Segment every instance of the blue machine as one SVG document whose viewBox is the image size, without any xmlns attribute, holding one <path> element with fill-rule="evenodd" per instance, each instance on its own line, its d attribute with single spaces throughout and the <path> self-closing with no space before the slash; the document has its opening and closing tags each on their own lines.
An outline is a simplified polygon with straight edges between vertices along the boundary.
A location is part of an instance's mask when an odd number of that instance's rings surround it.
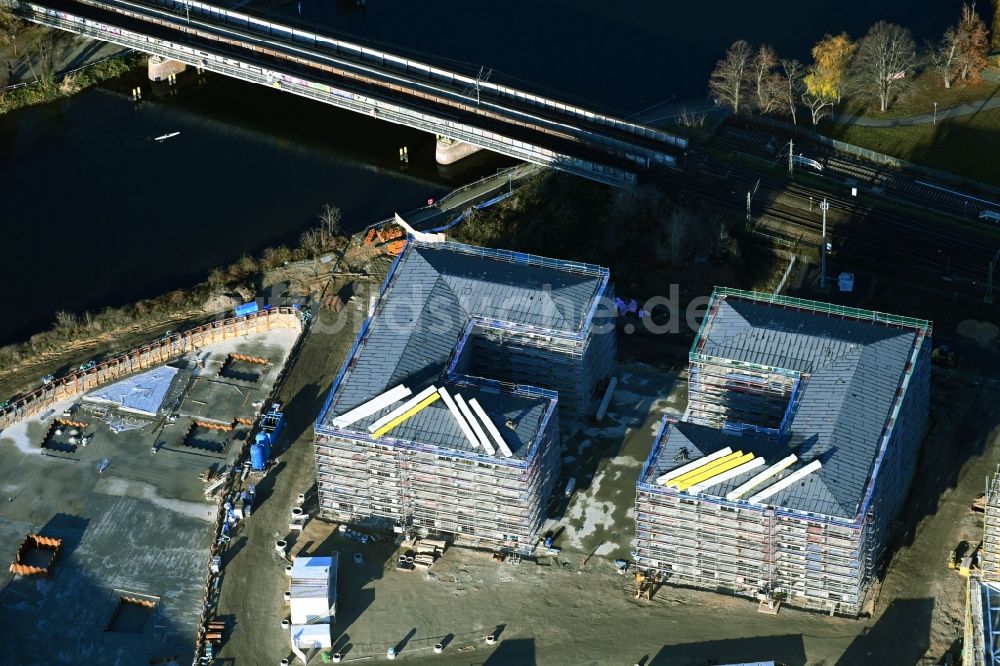
<svg viewBox="0 0 1000 666">
<path fill-rule="evenodd" d="M 268 411 L 263 416 L 261 420 L 261 430 L 270 434 L 270 444 L 276 443 L 281 432 L 284 426 L 284 418 L 283 414 L 280 410 L 280 403 L 273 403 Z"/>
<path fill-rule="evenodd" d="M 271 438 L 268 433 L 262 431 L 257 434 L 254 442 L 262 448 L 263 459 L 266 463 L 271 457 Z"/>
<path fill-rule="evenodd" d="M 255 471 L 262 471 L 265 467 L 266 459 L 264 455 L 264 448 L 258 443 L 256 442 L 250 446 L 250 456 L 251 468 Z"/>
</svg>

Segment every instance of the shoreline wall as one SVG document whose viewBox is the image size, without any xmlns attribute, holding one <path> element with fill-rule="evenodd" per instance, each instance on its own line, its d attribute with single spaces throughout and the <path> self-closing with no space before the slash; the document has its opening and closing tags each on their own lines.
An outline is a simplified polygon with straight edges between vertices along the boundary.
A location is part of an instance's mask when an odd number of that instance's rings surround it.
<svg viewBox="0 0 1000 666">
<path fill-rule="evenodd" d="M 59 378 L 11 402 L 0 416 L 0 431 L 56 403 L 87 392 L 105 384 L 171 361 L 207 345 L 241 336 L 282 328 L 296 329 L 300 334 L 305 326 L 297 309 L 284 307 L 260 311 L 254 314 L 215 321 L 173 334 L 163 339 L 134 348 L 106 360 L 89 369 L 77 371 Z"/>
</svg>

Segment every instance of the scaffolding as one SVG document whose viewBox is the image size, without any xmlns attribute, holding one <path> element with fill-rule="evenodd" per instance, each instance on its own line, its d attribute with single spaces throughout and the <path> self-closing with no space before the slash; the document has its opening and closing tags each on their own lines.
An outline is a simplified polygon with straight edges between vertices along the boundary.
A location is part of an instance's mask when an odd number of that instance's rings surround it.
<svg viewBox="0 0 1000 666">
<path fill-rule="evenodd" d="M 848 615 L 858 615 L 865 599 L 864 568 L 860 552 L 868 537 L 864 529 L 847 521 L 835 521 L 827 517 L 808 516 L 774 507 L 760 506 L 702 494 L 692 495 L 656 485 L 651 468 L 637 486 L 637 559 L 640 565 L 666 574 L 672 584 L 729 591 L 736 594 L 753 597 L 765 591 L 794 606 Z"/>
<path fill-rule="evenodd" d="M 986 481 L 985 503 L 984 510 L 984 529 L 981 566 L 983 581 L 1000 582 L 1000 467 L 998 467 L 996 473 Z"/>
<path fill-rule="evenodd" d="M 660 572 L 673 584 L 718 590 L 746 596 L 774 598 L 794 606 L 849 616 L 862 615 L 873 600 L 876 580 L 885 561 L 887 530 L 901 508 L 914 474 L 916 455 L 926 430 L 930 379 L 930 323 L 920 320 L 766 294 L 716 288 L 690 353 L 689 406 L 684 422 L 706 427 L 732 440 L 732 449 L 752 450 L 767 456 L 775 475 L 762 484 L 780 483 L 779 475 L 796 473 L 792 466 L 777 464 L 788 455 L 795 416 L 812 377 L 809 373 L 705 353 L 709 328 L 727 296 L 777 307 L 907 329 L 914 328 L 913 343 L 879 438 L 869 444 L 874 447 L 870 470 L 855 507 L 844 507 L 844 515 L 829 515 L 801 502 L 787 506 L 742 498 L 751 493 L 727 493 L 725 484 L 694 486 L 682 491 L 686 484 L 661 485 L 656 481 L 689 457 L 688 447 L 680 449 L 684 457 L 667 460 L 678 444 L 666 445 L 677 424 L 665 418 L 636 486 L 636 560 L 641 567 Z M 992 496 L 1000 508 L 1000 487 L 993 483 Z M 749 473 L 725 482 L 738 485 Z M 797 433 L 797 442 L 811 433 Z"/>
<path fill-rule="evenodd" d="M 427 245 L 411 241 L 396 259 L 383 284 L 378 299 L 335 380 L 315 429 L 318 490 L 321 513 L 341 521 L 416 534 L 452 533 L 457 541 L 527 553 L 533 549 L 558 472 L 559 439 L 564 428 L 575 429 L 596 408 L 598 385 L 611 374 L 615 353 L 613 314 L 598 308 L 609 293 L 613 294 L 606 268 L 450 243 Z M 406 386 L 414 390 L 432 380 L 457 394 L 461 387 L 544 401 L 544 411 L 530 438 L 515 455 L 496 456 L 475 448 L 465 450 L 437 444 L 434 433 L 415 437 L 380 429 L 370 436 L 362 421 L 338 424 L 331 414 L 343 414 L 358 406 L 341 398 L 368 345 L 373 344 L 372 354 L 385 354 L 388 347 L 372 343 L 379 331 L 378 322 L 414 252 L 452 252 L 465 257 L 457 265 L 438 255 L 423 258 L 435 270 L 456 270 L 459 278 L 483 284 L 485 308 L 474 302 L 476 285 L 462 284 L 453 295 L 468 318 L 461 327 L 448 329 L 458 337 L 445 357 L 422 359 L 422 379 Z M 566 283 L 584 286 L 574 291 L 573 316 L 556 307 L 558 317 L 547 320 L 529 300 L 499 309 L 488 298 L 498 298 L 480 261 L 521 265 L 579 275 Z M 391 349 L 402 349 L 408 343 L 396 337 Z M 393 385 L 413 379 L 393 376 Z M 429 280 L 426 266 L 417 276 Z M 388 357 L 386 363 L 394 368 L 396 360 Z M 513 279 L 505 269 L 502 281 Z M 439 344 L 427 354 L 438 354 Z M 383 415 L 388 406 L 377 409 Z"/>
<path fill-rule="evenodd" d="M 556 393 L 534 390 L 528 395 L 547 398 L 550 402 L 531 446 L 523 459 L 498 457 L 383 436 L 377 439 L 331 428 L 316 428 L 317 476 L 321 511 L 335 519 L 380 529 L 396 528 L 422 535 L 445 532 L 455 534 L 456 541 L 529 552 L 544 518 L 544 509 L 558 473 L 558 422 Z M 520 387 L 509 390 L 520 394 L 527 389 Z"/>
</svg>

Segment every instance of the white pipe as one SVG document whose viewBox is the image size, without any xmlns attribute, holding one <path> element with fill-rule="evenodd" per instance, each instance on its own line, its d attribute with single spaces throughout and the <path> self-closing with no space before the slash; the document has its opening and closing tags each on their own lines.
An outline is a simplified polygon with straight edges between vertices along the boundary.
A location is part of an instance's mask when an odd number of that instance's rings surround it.
<svg viewBox="0 0 1000 666">
<path fill-rule="evenodd" d="M 396 224 L 403 228 L 406 232 L 414 238 L 419 241 L 430 243 L 440 243 L 445 241 L 446 237 L 444 233 L 429 233 L 417 231 L 410 225 L 397 213 L 394 214 Z"/>
<path fill-rule="evenodd" d="M 411 398 L 394 410 L 377 420 L 367 427 L 372 434 L 381 428 L 381 427 L 410 410 L 437 391 L 436 387 L 432 385 L 426 388 Z"/>
<path fill-rule="evenodd" d="M 440 387 L 438 392 L 461 429 L 463 433 L 473 448 L 479 447 L 479 442 L 475 434 L 469 426 L 465 418 L 459 410 L 454 400 L 444 387 Z"/>
<path fill-rule="evenodd" d="M 663 485 L 668 481 L 700 467 L 712 461 L 732 453 L 731 447 L 726 447 L 714 453 L 691 462 L 660 476 L 656 480 L 656 484 Z"/>
<path fill-rule="evenodd" d="M 475 413 L 479 416 L 489 433 L 493 438 L 504 457 L 509 458 L 513 456 L 513 454 L 506 442 L 492 420 L 475 398 L 469 400 L 469 404 Z"/>
<path fill-rule="evenodd" d="M 331 425 L 335 427 L 346 427 L 366 417 L 376 413 L 382 409 L 408 396 L 412 393 L 410 389 L 402 385 L 398 385 L 389 390 L 353 409 L 333 419 Z"/>
<path fill-rule="evenodd" d="M 480 443 L 489 455 L 495 455 L 495 450 L 485 433 L 463 398 L 460 394 L 456 393 L 454 397 L 457 405 L 478 437 Z"/>
<path fill-rule="evenodd" d="M 611 398 L 618 382 L 617 377 L 612 377 L 605 392 L 596 414 L 596 419 L 598 422 L 602 420 L 610 404 Z"/>
<path fill-rule="evenodd" d="M 759 503 L 785 489 L 811 473 L 821 468 L 821 464 L 819 460 L 815 460 L 796 471 L 784 479 L 766 488 L 757 494 L 751 497 L 748 501 L 752 503 Z"/>
<path fill-rule="evenodd" d="M 786 468 L 798 461 L 796 455 L 792 454 L 764 470 L 730 492 L 726 496 L 726 500 L 735 500 Z"/>
<path fill-rule="evenodd" d="M 715 486 L 761 466 L 765 464 L 765 458 L 759 457 L 750 461 L 705 480 L 688 488 L 686 492 L 693 493 L 699 493 L 708 488 Z"/>
</svg>

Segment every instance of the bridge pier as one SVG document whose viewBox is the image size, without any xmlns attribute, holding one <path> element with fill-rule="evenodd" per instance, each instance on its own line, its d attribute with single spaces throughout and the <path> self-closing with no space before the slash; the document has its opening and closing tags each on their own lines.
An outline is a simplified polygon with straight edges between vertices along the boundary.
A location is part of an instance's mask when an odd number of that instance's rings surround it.
<svg viewBox="0 0 1000 666">
<path fill-rule="evenodd" d="M 437 164 L 444 166 L 452 164 L 483 149 L 482 148 L 463 142 L 438 135 L 436 142 L 436 147 L 435 156 Z"/>
<path fill-rule="evenodd" d="M 183 72 L 187 66 L 185 63 L 155 55 L 149 55 L 148 59 L 147 72 L 149 80 L 156 82 L 160 81 L 164 81 L 170 76 Z"/>
</svg>

